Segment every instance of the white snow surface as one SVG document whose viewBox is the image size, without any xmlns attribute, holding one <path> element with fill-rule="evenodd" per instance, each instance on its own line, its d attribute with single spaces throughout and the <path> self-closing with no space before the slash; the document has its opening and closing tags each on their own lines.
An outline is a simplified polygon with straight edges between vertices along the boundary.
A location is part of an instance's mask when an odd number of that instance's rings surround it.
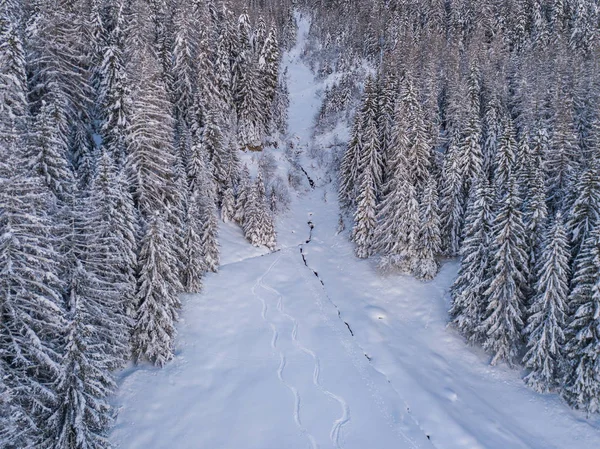
<svg viewBox="0 0 600 449">
<path fill-rule="evenodd" d="M 489 366 L 489 357 L 479 349 L 470 347 L 448 324 L 448 290 L 459 268 L 456 261 L 445 262 L 436 280 L 426 284 L 404 276 L 383 276 L 375 271 L 374 262 L 355 259 L 347 231 L 337 235 L 338 207 L 334 185 L 328 184 L 317 164 L 303 155 L 303 166 L 318 186 L 313 190 L 308 187 L 294 198 L 291 210 L 277 221 L 279 251 L 272 253 L 249 245 L 236 225 L 221 224 L 222 266 L 219 273 L 206 276 L 204 293 L 184 296 L 175 360 L 163 369 L 142 366 L 132 367 L 121 374 L 119 395 L 114 399 L 120 414 L 110 438 L 116 447 L 131 449 L 292 449 L 298 448 L 377 449 L 429 448 L 494 449 L 595 449 L 600 448 L 600 420 L 571 410 L 555 395 L 539 395 L 524 387 L 521 370 Z M 297 136 L 299 149 L 310 146 L 311 127 L 320 101 L 317 96 L 320 86 L 300 58 L 309 24 L 301 18 L 298 45 L 283 58 L 290 74 L 290 131 Z M 283 153 L 272 150 L 284 165 Z M 315 225 L 309 242 L 309 223 Z"/>
</svg>

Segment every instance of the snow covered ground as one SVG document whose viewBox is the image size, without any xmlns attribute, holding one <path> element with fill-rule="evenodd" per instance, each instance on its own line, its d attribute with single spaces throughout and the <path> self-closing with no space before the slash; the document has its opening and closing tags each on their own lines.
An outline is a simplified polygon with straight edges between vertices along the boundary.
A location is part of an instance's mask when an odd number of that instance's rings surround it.
<svg viewBox="0 0 600 449">
<path fill-rule="evenodd" d="M 284 449 L 309 448 L 380 449 L 424 448 L 473 449 L 539 448 L 590 449 L 600 447 L 600 419 L 590 419 L 567 408 L 555 395 L 537 395 L 523 386 L 521 371 L 488 366 L 489 358 L 478 349 L 468 347 L 455 331 L 447 328 L 447 291 L 457 271 L 457 262 L 446 262 L 436 280 L 425 284 L 404 276 L 382 276 L 375 271 L 373 262 L 356 260 L 346 232 L 337 235 L 338 208 L 333 187 L 324 181 L 316 164 L 303 156 L 303 166 L 318 186 L 313 190 L 308 187 L 294 199 L 291 211 L 278 221 L 278 251 L 270 254 L 247 244 L 236 225 L 221 225 L 222 267 L 218 274 L 206 277 L 204 294 L 184 297 L 175 361 L 163 369 L 138 366 L 122 373 L 117 403 L 121 411 L 111 438 L 116 447 L 131 449 Z M 319 105 L 312 74 L 299 58 L 308 24 L 302 20 L 298 46 L 284 58 L 290 74 L 290 131 L 297 135 L 300 149 L 308 146 L 314 115 Z"/>
</svg>

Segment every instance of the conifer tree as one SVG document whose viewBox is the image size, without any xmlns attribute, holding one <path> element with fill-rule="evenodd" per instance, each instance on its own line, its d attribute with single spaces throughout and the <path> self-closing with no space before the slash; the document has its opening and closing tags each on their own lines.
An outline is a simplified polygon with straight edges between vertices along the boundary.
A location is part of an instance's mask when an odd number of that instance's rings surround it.
<svg viewBox="0 0 600 449">
<path fill-rule="evenodd" d="M 600 181 L 598 169 L 594 164 L 586 169 L 580 176 L 576 186 L 576 198 L 571 208 L 567 224 L 567 230 L 572 250 L 572 257 L 576 257 L 579 252 L 582 245 L 598 222 L 600 215 Z"/>
<path fill-rule="evenodd" d="M 116 389 L 116 384 L 109 370 L 114 364 L 110 354 L 115 351 L 110 346 L 116 342 L 106 333 L 119 331 L 115 328 L 106 328 L 98 323 L 98 319 L 104 319 L 107 313 L 114 313 L 108 306 L 113 302 L 110 284 L 104 284 L 96 279 L 86 271 L 82 264 L 78 262 L 72 276 L 68 291 L 68 321 L 66 346 L 62 361 L 62 369 L 56 381 L 58 395 L 57 400 L 58 406 L 47 421 L 47 439 L 42 443 L 42 447 L 61 449 L 82 448 L 104 448 L 109 445 L 107 437 L 108 427 L 113 417 L 108 398 Z"/>
<path fill-rule="evenodd" d="M 592 232 L 584 242 L 579 255 L 575 263 L 575 273 L 571 284 L 572 288 L 569 298 L 569 315 L 565 346 L 566 374 L 564 382 L 563 395 L 570 405 L 576 408 L 584 410 L 589 413 L 594 413 L 600 411 L 600 385 L 598 381 L 598 357 L 600 346 L 599 322 L 600 298 L 599 277 L 600 269 L 600 252 L 597 246 L 600 241 L 600 229 L 597 225 Z"/>
<path fill-rule="evenodd" d="M 455 130 L 450 138 L 450 144 L 445 155 L 442 173 L 443 185 L 441 193 L 442 201 L 442 220 L 444 232 L 444 245 L 446 252 L 450 255 L 455 255 L 459 253 L 461 245 L 462 231 L 464 224 L 464 213 L 466 208 L 465 201 L 465 195 L 463 191 L 463 172 L 458 145 L 459 139 L 458 132 Z"/>
<path fill-rule="evenodd" d="M 74 185 L 73 173 L 67 162 L 68 148 L 60 132 L 62 119 L 60 118 L 61 112 L 57 106 L 42 102 L 41 110 L 36 118 L 33 134 L 30 145 L 30 159 L 29 163 L 32 169 L 36 171 L 43 180 L 58 202 L 66 202 Z"/>
<path fill-rule="evenodd" d="M 112 156 L 118 167 L 123 167 L 127 154 L 127 135 L 132 105 L 131 91 L 128 76 L 125 65 L 124 47 L 124 39 L 125 29 L 123 5 L 122 3 L 117 6 L 114 28 L 111 30 L 107 44 L 104 48 L 99 74 L 100 81 L 97 94 L 96 107 L 98 108 L 101 122 L 100 129 L 103 141 L 103 145 Z"/>
<path fill-rule="evenodd" d="M 178 194 L 175 188 L 175 175 L 173 170 L 176 165 L 175 151 L 173 147 L 174 125 L 170 110 L 166 87 L 160 75 L 160 70 L 155 56 L 149 51 L 142 62 L 142 78 L 134 95 L 135 99 L 128 132 L 131 137 L 128 142 L 128 158 L 126 164 L 129 185 L 137 208 L 145 219 L 158 210 L 162 210 L 166 205 L 176 205 Z"/>
<path fill-rule="evenodd" d="M 203 251 L 203 257 L 206 269 L 213 272 L 217 272 L 219 264 L 218 226 L 215 202 L 209 198 L 205 197 L 200 199 L 200 219 L 202 224 L 201 231 L 201 239 Z"/>
<path fill-rule="evenodd" d="M 239 86 L 238 97 L 238 141 L 241 149 L 246 150 L 246 149 L 255 150 L 261 148 L 264 128 L 262 117 L 265 111 L 261 110 L 264 103 L 263 94 L 260 89 L 259 74 L 255 61 L 249 60 L 245 65 L 245 74 Z"/>
<path fill-rule="evenodd" d="M 276 242 L 275 230 L 272 217 L 268 210 L 266 202 L 265 189 L 260 173 L 255 183 L 249 190 L 245 212 L 243 229 L 246 237 L 254 246 L 265 246 L 271 250 L 275 250 Z"/>
<path fill-rule="evenodd" d="M 173 348 L 176 331 L 175 325 L 180 307 L 180 302 L 176 292 L 181 289 L 175 268 L 176 264 L 166 231 L 165 218 L 158 212 L 151 216 L 141 243 L 141 247 L 138 259 L 138 283 L 136 296 L 138 304 L 137 314 L 132 337 L 132 349 L 134 358 L 137 362 L 148 361 L 158 366 L 163 366 L 173 358 Z"/>
<path fill-rule="evenodd" d="M 412 271 L 417 279 L 426 280 L 432 280 L 437 274 L 439 269 L 439 265 L 435 257 L 441 253 L 441 227 L 438 206 L 437 182 L 435 178 L 430 175 L 426 183 L 420 206 L 420 229 L 419 238 L 417 244 L 417 254 Z"/>
<path fill-rule="evenodd" d="M 358 177 L 358 162 L 359 156 L 362 152 L 362 132 L 361 127 L 362 119 L 358 112 L 355 117 L 351 138 L 348 145 L 341 162 L 340 171 L 340 184 L 338 196 L 340 203 L 343 207 L 350 208 L 355 206 Z"/>
<path fill-rule="evenodd" d="M 275 27 L 272 25 L 260 50 L 259 61 L 259 72 L 264 92 L 264 102 L 263 107 L 266 112 L 263 118 L 264 132 L 269 131 L 270 123 L 272 119 L 271 112 L 271 108 L 274 101 L 278 86 L 279 68 L 279 46 L 277 40 Z"/>
<path fill-rule="evenodd" d="M 271 109 L 272 125 L 271 133 L 278 132 L 283 135 L 287 134 L 288 120 L 288 112 L 290 101 L 287 80 L 287 66 L 283 73 L 279 78 L 277 87 L 276 87 Z"/>
<path fill-rule="evenodd" d="M 237 194 L 235 208 L 235 214 L 234 219 L 239 225 L 243 227 L 245 222 L 246 216 L 246 211 L 248 204 L 248 200 L 252 188 L 251 183 L 248 167 L 244 165 L 241 176 L 240 182 L 237 188 Z"/>
<path fill-rule="evenodd" d="M 54 201 L 38 172 L 28 170 L 22 147 L 13 142 L 3 162 L 4 167 L 0 176 L 0 264 L 4 269 L 0 271 L 0 289 L 3 293 L 0 303 L 2 325 L 0 329 L 0 360 L 6 386 L 10 393 L 9 406 L 13 415 L 12 435 L 8 436 L 14 447 L 28 447 L 38 443 L 57 397 L 52 380 L 58 378 L 60 371 L 60 350 L 65 322 L 62 300 L 63 284 L 59 278 L 61 258 L 56 249 L 58 243 L 49 217 L 54 207 Z"/>
<path fill-rule="evenodd" d="M 98 164 L 98 171 L 90 190 L 86 206 L 86 225 L 91 231 L 87 241 L 88 249 L 86 269 L 97 278 L 110 285 L 119 295 L 118 301 L 112 308 L 132 321 L 136 306 L 135 300 L 137 259 L 137 216 L 132 199 L 122 174 L 118 172 L 110 154 L 104 150 Z M 117 361 L 124 362 L 129 355 L 128 351 L 116 356 Z M 126 329 L 124 333 L 130 333 L 131 329 Z"/>
<path fill-rule="evenodd" d="M 359 194 L 357 200 L 357 208 L 354 217 L 354 227 L 352 233 L 353 240 L 356 244 L 355 253 L 360 258 L 367 258 L 373 254 L 373 248 L 376 223 L 376 182 L 372 170 L 366 169 L 362 175 L 359 187 Z"/>
<path fill-rule="evenodd" d="M 221 207 L 221 218 L 224 223 L 228 223 L 235 220 L 235 198 L 233 188 L 230 181 L 224 192 Z"/>
<path fill-rule="evenodd" d="M 527 324 L 524 330 L 528 350 L 524 358 L 524 365 L 531 370 L 525 379 L 526 383 L 535 390 L 539 392 L 546 392 L 552 390 L 559 382 L 567 309 L 569 266 L 569 258 L 568 241 L 562 217 L 559 212 L 547 233 L 545 240 L 544 248 L 538 267 L 538 277 L 533 302 L 529 309 Z"/>
<path fill-rule="evenodd" d="M 510 184 L 516 177 L 516 167 L 517 145 L 514 128 L 512 122 L 509 118 L 505 118 L 502 123 L 503 127 L 502 134 L 498 143 L 498 149 L 496 155 L 494 171 L 494 185 L 498 199 L 503 199 Z"/>
<path fill-rule="evenodd" d="M 380 269 L 387 270 L 398 269 L 410 275 L 417 256 L 416 252 L 420 226 L 419 207 L 415 185 L 415 176 L 409 163 L 415 163 L 411 149 L 410 134 L 407 127 L 406 110 L 401 102 L 397 102 L 395 116 L 395 123 L 392 131 L 391 148 L 388 152 L 389 158 L 390 173 L 384 189 L 384 194 L 377 214 L 376 247 L 381 254 Z"/>
<path fill-rule="evenodd" d="M 15 23 L 11 23 L 13 19 L 4 17 L 8 14 L 8 6 L 4 6 L 5 10 L 0 13 L 0 20 L 7 20 L 6 29 L 0 28 L 0 129 L 2 133 L 0 140 L 0 149 L 7 152 L 10 141 L 15 138 L 18 132 L 23 132 L 26 126 L 27 102 L 27 80 L 25 54 L 20 34 Z"/>
<path fill-rule="evenodd" d="M 196 66 L 194 62 L 193 50 L 192 46 L 191 27 L 186 17 L 186 12 L 180 7 L 176 22 L 177 30 L 174 37 L 173 60 L 172 73 L 173 85 L 172 89 L 175 109 L 175 119 L 179 126 L 184 126 L 191 127 L 193 119 L 192 110 L 194 99 L 194 93 L 196 89 Z"/>
<path fill-rule="evenodd" d="M 485 336 L 480 333 L 480 326 L 484 320 L 487 307 L 487 298 L 484 294 L 489 281 L 487 274 L 490 258 L 490 248 L 492 229 L 494 196 L 493 191 L 486 177 L 481 177 L 472 189 L 465 225 L 465 239 L 461 250 L 462 260 L 458 276 L 451 289 L 452 303 L 450 314 L 453 323 L 464 337 L 471 343 L 482 341 Z"/>
<path fill-rule="evenodd" d="M 521 335 L 524 324 L 524 302 L 525 298 L 523 287 L 528 277 L 527 268 L 527 255 L 525 251 L 525 233 L 515 179 L 509 179 L 507 189 L 493 222 L 490 263 L 489 278 L 489 285 L 484 293 L 487 303 L 486 316 L 480 327 L 480 331 L 484 336 L 484 348 L 492 353 L 492 365 L 504 359 L 510 364 L 515 362 L 520 350 Z"/>
<path fill-rule="evenodd" d="M 521 141 L 521 149 L 519 157 L 522 163 L 518 172 L 518 181 L 520 188 L 520 194 L 523 200 L 524 221 L 527 233 L 527 248 L 529 260 L 528 265 L 530 273 L 528 284 L 531 288 L 535 287 L 538 261 L 546 226 L 547 216 L 546 192 L 542 161 L 542 156 L 544 141 L 544 131 L 539 131 L 534 138 L 531 146 Z"/>
<path fill-rule="evenodd" d="M 187 216 L 184 241 L 185 255 L 186 256 L 183 273 L 183 286 L 186 292 L 191 293 L 199 293 L 202 289 L 202 278 L 206 269 L 205 261 L 203 254 L 204 250 L 201 236 L 202 228 L 200 218 L 199 202 L 197 196 L 193 195 L 190 199 Z"/>
<path fill-rule="evenodd" d="M 546 173 L 548 200 L 552 211 L 559 210 L 567 213 L 570 206 L 569 201 L 569 194 L 572 188 L 577 168 L 576 153 L 576 136 L 573 129 L 573 120 L 571 111 L 572 107 L 572 101 L 566 101 L 565 104 L 561 104 L 557 105 L 558 110 L 555 119 L 556 122 L 553 131 L 551 144 L 546 157 L 544 166 Z"/>
<path fill-rule="evenodd" d="M 203 144 L 213 168 L 213 175 L 219 197 L 222 196 L 225 189 L 231 173 L 232 156 L 230 155 L 231 149 L 227 146 L 217 122 L 217 117 L 211 110 L 207 115 L 206 125 L 203 134 Z"/>
</svg>

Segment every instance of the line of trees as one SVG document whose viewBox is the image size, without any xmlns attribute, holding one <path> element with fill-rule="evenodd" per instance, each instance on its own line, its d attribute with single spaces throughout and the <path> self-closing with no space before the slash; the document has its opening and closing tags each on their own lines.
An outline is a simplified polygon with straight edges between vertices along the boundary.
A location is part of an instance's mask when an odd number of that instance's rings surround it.
<svg viewBox="0 0 600 449">
<path fill-rule="evenodd" d="M 600 129 L 598 45 L 600 11 L 596 2 L 588 0 L 518 0 L 477 3 L 464 0 L 412 2 L 341 0 L 327 3 L 309 2 L 316 9 L 312 44 L 322 57 L 315 65 L 353 67 L 347 60 L 369 60 L 377 67 L 376 76 L 367 77 L 340 169 L 339 200 L 353 218 L 352 236 L 358 257 L 378 257 L 380 268 L 398 270 L 426 280 L 437 274 L 439 257 L 462 256 L 460 270 L 451 291 L 452 302 L 450 313 L 452 323 L 469 342 L 482 345 L 491 355 L 492 364 L 504 361 L 512 365 L 522 363 L 529 371 L 524 381 L 538 392 L 558 391 L 570 405 L 590 413 L 600 411 L 600 268 L 598 254 L 600 247 Z M 337 104 L 324 104 L 321 116 L 338 109 Z M 340 101 L 329 93 L 325 102 Z"/>
<path fill-rule="evenodd" d="M 251 243 L 275 247 L 275 233 L 262 178 L 253 185 L 239 165 L 238 150 L 259 149 L 266 138 L 284 128 L 285 90 L 279 79 L 279 30 L 289 26 L 291 11 L 283 2 L 270 2 L 266 11 L 273 24 L 257 17 L 253 26 L 245 11 L 236 17 L 227 4 L 195 0 L 5 0 L 0 2 L 0 446 L 4 448 L 108 448 L 107 432 L 115 414 L 108 400 L 116 387 L 113 373 L 131 360 L 161 366 L 172 359 L 181 292 L 200 292 L 204 274 L 219 267 L 218 210 L 225 222 L 235 215 Z"/>
</svg>

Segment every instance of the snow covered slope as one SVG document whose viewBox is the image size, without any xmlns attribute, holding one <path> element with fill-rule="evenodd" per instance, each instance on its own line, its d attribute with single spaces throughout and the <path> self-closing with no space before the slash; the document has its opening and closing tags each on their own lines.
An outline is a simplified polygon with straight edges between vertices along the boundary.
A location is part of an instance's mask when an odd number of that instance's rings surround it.
<svg viewBox="0 0 600 449">
<path fill-rule="evenodd" d="M 428 448 L 471 449 L 540 448 L 590 449 L 600 447 L 600 422 L 570 410 L 554 395 L 537 395 L 523 385 L 520 371 L 488 366 L 488 357 L 478 349 L 469 348 L 453 330 L 447 328 L 447 290 L 458 270 L 455 262 L 445 263 L 436 281 L 424 284 L 407 277 L 378 275 L 372 262 L 355 259 L 347 233 L 337 234 L 338 207 L 332 186 L 323 181 L 315 164 L 303 156 L 303 166 L 316 185 L 295 197 L 291 211 L 278 222 L 279 251 L 269 254 L 244 242 L 241 231 L 232 225 L 221 225 L 222 267 L 218 274 L 207 276 L 204 294 L 184 297 L 176 360 L 162 370 L 141 366 L 123 373 L 120 384 L 119 419 L 111 437 L 116 446 L 129 449 L 280 449 L 313 448 L 376 449 Z M 297 135 L 300 149 L 308 147 L 312 121 L 319 103 L 312 74 L 299 58 L 309 23 L 301 19 L 299 44 L 283 60 L 289 66 L 291 102 L 289 130 Z"/>
</svg>

